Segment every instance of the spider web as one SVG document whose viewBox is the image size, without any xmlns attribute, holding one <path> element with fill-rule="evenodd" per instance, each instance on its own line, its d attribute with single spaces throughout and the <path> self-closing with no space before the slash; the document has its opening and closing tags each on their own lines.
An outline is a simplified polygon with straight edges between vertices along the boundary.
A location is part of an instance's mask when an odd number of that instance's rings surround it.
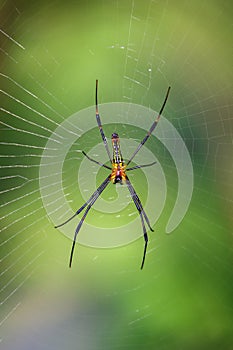
<svg viewBox="0 0 233 350">
<path fill-rule="evenodd" d="M 164 349 L 193 348 L 230 349 L 232 329 L 232 180 L 233 176 L 232 147 L 232 95 L 231 2 L 204 1 L 191 3 L 186 1 L 105 1 L 65 4 L 61 1 L 42 1 L 36 4 L 6 0 L 0 3 L 1 19 L 0 37 L 1 137 L 0 143 L 1 211 L 1 311 L 0 316 L 1 344 L 3 349 L 62 349 L 70 345 L 85 349 L 137 349 L 142 347 Z M 58 161 L 54 154 L 65 139 L 55 131 L 66 121 L 64 132 L 77 139 L 66 155 L 64 168 L 57 175 L 62 177 L 64 195 L 73 210 L 81 205 L 106 175 L 106 171 L 91 164 L 82 171 L 82 148 L 101 163 L 103 147 L 96 127 L 89 130 L 69 122 L 69 117 L 93 105 L 95 78 L 100 81 L 99 104 L 114 102 L 127 103 L 128 110 L 124 111 L 125 123 L 108 122 L 108 115 L 101 115 L 107 137 L 116 129 L 122 137 L 122 151 L 126 159 L 133 153 L 128 140 L 138 143 L 145 136 L 144 123 L 138 127 L 139 114 L 134 121 L 129 110 L 136 104 L 152 110 L 148 121 L 153 122 L 154 111 L 159 110 L 168 86 L 172 87 L 170 97 L 163 114 L 184 141 L 192 161 L 194 181 L 193 195 L 187 213 L 171 235 L 166 235 L 166 226 L 175 204 L 179 180 L 174 159 L 161 140 L 152 135 L 138 163 L 150 163 L 151 155 L 157 160 L 166 180 L 166 201 L 154 226 L 156 232 L 151 234 L 144 272 L 139 271 L 143 239 L 117 249 L 99 249 L 79 245 L 76 249 L 75 263 L 71 271 L 67 267 L 71 241 L 55 228 L 45 208 L 40 187 L 40 171 L 42 155 L 46 153 L 48 163 L 55 167 Z M 136 213 L 124 189 L 111 189 L 102 196 L 109 206 L 113 202 L 123 206 L 115 213 L 101 213 L 101 204 L 92 210 L 86 224 L 110 231 L 116 226 L 136 218 Z M 132 174 L 131 180 L 145 205 L 149 192 L 154 193 L 155 211 L 159 212 L 155 169 Z M 53 206 L 62 210 L 58 195 L 54 191 Z M 47 143 L 52 136 L 55 146 L 50 148 Z M 136 223 L 141 233 L 140 218 Z M 162 128 L 163 140 L 167 137 Z M 84 225 L 83 232 L 90 230 Z"/>
</svg>

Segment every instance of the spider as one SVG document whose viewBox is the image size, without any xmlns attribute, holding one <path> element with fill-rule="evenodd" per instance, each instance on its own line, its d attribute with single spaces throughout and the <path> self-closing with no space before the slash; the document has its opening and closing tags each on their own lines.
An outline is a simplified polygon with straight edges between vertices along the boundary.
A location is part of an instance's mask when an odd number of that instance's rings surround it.
<svg viewBox="0 0 233 350">
<path fill-rule="evenodd" d="M 125 171 L 131 171 L 137 169 L 154 165 L 157 162 L 149 163 L 151 164 L 138 165 L 131 167 L 128 166 L 148 139 L 156 127 L 160 119 L 160 117 L 167 101 L 170 90 L 169 86 L 163 103 L 159 113 L 143 140 L 140 143 L 128 161 L 124 163 L 120 147 L 120 140 L 117 133 L 113 133 L 111 137 L 113 152 L 113 157 L 111 158 L 109 147 L 103 130 L 98 108 L 98 80 L 96 80 L 95 100 L 96 108 L 96 118 L 100 133 L 111 164 L 111 167 L 105 164 L 103 164 L 91 158 L 82 150 L 83 155 L 93 162 L 111 171 L 111 172 L 107 177 L 86 202 L 76 211 L 74 215 L 64 222 L 54 227 L 56 228 L 61 227 L 70 221 L 85 209 L 85 211 L 75 231 L 69 262 L 69 267 L 71 267 L 76 240 L 77 236 L 86 217 L 89 211 L 104 190 L 111 181 L 114 184 L 126 184 L 129 190 L 132 199 L 140 216 L 144 239 L 144 248 L 141 269 L 143 269 L 145 260 L 148 242 L 148 237 L 145 225 L 145 221 L 152 232 L 154 231 L 151 226 L 148 218 L 144 210 L 141 202 Z"/>
</svg>

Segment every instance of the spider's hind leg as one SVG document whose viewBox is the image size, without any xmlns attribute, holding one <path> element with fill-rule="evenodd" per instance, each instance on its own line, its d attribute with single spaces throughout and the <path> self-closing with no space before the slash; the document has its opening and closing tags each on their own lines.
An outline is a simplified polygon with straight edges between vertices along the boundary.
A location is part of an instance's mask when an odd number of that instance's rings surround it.
<svg viewBox="0 0 233 350">
<path fill-rule="evenodd" d="M 144 265 L 145 260 L 148 242 L 148 236 L 146 231 L 145 224 L 144 220 L 145 220 L 149 228 L 152 232 L 154 231 L 151 226 L 148 218 L 144 210 L 140 200 L 127 176 L 126 179 L 126 183 L 128 187 L 131 197 L 132 198 L 139 213 L 141 220 L 143 230 L 144 242 L 145 240 L 143 256 L 141 267 L 142 270 Z"/>
</svg>

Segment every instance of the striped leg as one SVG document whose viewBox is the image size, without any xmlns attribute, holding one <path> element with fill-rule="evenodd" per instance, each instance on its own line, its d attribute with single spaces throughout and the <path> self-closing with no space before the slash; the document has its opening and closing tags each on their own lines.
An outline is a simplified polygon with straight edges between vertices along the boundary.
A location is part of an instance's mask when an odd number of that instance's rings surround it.
<svg viewBox="0 0 233 350">
<path fill-rule="evenodd" d="M 60 227 L 68 223 L 69 222 L 76 216 L 88 205 L 93 202 L 93 199 L 95 202 L 95 197 L 97 200 L 98 197 L 105 188 L 110 181 L 110 176 L 108 176 L 103 182 L 92 195 L 88 200 L 88 201 L 83 204 L 75 213 L 75 214 L 68 219 L 64 222 L 54 227 L 56 228 Z M 97 195 L 97 198 L 96 197 Z"/>
<path fill-rule="evenodd" d="M 143 231 L 144 239 L 145 243 L 144 248 L 143 258 L 142 261 L 141 268 L 142 270 L 144 265 L 146 254 L 148 241 L 148 237 L 145 226 L 144 220 L 144 218 L 147 223 L 147 224 L 151 231 L 154 231 L 151 226 L 148 218 L 144 210 L 140 200 L 130 181 L 127 176 L 126 181 L 126 183 L 128 187 L 130 194 L 132 198 L 139 213 L 141 219 Z"/>
<path fill-rule="evenodd" d="M 139 151 L 141 148 L 145 143 L 148 139 L 156 127 L 159 121 L 164 108 L 167 101 L 170 90 L 170 87 L 169 87 L 166 94 L 163 104 L 158 115 L 156 119 L 153 123 L 151 127 L 144 138 L 139 145 L 135 151 L 132 156 L 127 163 L 127 165 L 128 165 Z"/>
<path fill-rule="evenodd" d="M 69 266 L 70 268 L 72 264 L 72 260 L 75 246 L 77 236 L 86 217 L 89 211 L 93 205 L 105 188 L 106 188 L 110 181 L 110 176 L 108 176 L 108 177 L 99 187 L 85 204 L 90 203 L 88 204 L 83 216 L 80 221 L 76 229 L 74 236 L 71 252 L 70 257 Z"/>
<path fill-rule="evenodd" d="M 133 167 L 129 168 L 127 168 L 127 171 L 133 170 L 145 167 L 148 167 L 153 165 L 157 163 L 156 161 L 154 162 L 149 164 L 141 165 L 137 165 Z"/>
<path fill-rule="evenodd" d="M 103 130 L 101 121 L 98 109 L 98 80 L 96 80 L 96 118 L 97 122 L 100 132 L 106 150 L 110 161 L 112 164 L 112 161 L 109 148 L 108 145 L 107 140 L 106 138 Z"/>
<path fill-rule="evenodd" d="M 106 168 L 110 170 L 112 170 L 112 168 L 106 165 L 95 160 L 90 157 L 83 151 L 82 152 L 84 155 L 85 156 L 91 161 L 97 164 L 102 167 Z"/>
</svg>

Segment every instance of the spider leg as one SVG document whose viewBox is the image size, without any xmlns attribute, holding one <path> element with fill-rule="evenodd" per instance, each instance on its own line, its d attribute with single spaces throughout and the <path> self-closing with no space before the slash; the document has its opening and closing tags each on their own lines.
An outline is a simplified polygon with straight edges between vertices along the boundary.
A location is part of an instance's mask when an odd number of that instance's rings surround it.
<svg viewBox="0 0 233 350">
<path fill-rule="evenodd" d="M 141 267 L 142 270 L 144 265 L 145 260 L 148 242 L 148 237 L 145 226 L 144 219 L 145 219 L 151 231 L 155 231 L 151 228 L 149 220 L 144 210 L 140 200 L 130 181 L 127 176 L 126 181 L 126 183 L 128 187 L 131 197 L 132 198 L 139 213 L 141 219 L 143 231 L 144 239 L 145 242 L 143 256 Z"/>
<path fill-rule="evenodd" d="M 155 232 L 154 231 L 151 226 L 148 218 L 144 210 L 140 200 L 130 181 L 128 177 L 126 179 L 126 183 L 129 189 L 132 199 L 133 199 L 136 206 L 138 210 L 140 209 L 150 230 L 153 232 Z"/>
<path fill-rule="evenodd" d="M 171 87 L 169 87 L 166 94 L 163 104 L 155 121 L 154 121 L 146 135 L 137 148 L 127 163 L 127 165 L 128 165 L 139 151 L 141 148 L 145 143 L 156 127 L 160 119 L 162 113 L 167 101 L 170 90 Z"/>
<path fill-rule="evenodd" d="M 91 161 L 97 164 L 102 167 L 104 167 L 110 170 L 111 170 L 111 167 L 110 167 L 95 160 L 90 157 L 83 151 L 82 152 L 84 155 L 85 156 Z"/>
<path fill-rule="evenodd" d="M 127 168 L 127 171 L 133 170 L 145 167 L 148 167 L 153 165 L 157 163 L 156 160 L 155 162 L 148 164 L 143 165 L 139 165 L 129 168 Z"/>
<path fill-rule="evenodd" d="M 70 257 L 69 266 L 71 268 L 73 256 L 76 240 L 78 233 L 88 213 L 88 212 L 90 209 L 92 205 L 93 204 L 89 204 L 86 210 L 85 211 L 85 212 L 78 225 L 75 231 L 75 233 L 72 245 Z"/>
<path fill-rule="evenodd" d="M 142 270 L 144 265 L 146 254 L 148 242 L 148 237 L 145 226 L 142 214 L 140 212 L 140 216 L 142 224 L 144 237 L 145 242 L 144 247 L 143 257 L 142 259 L 141 268 Z"/>
<path fill-rule="evenodd" d="M 70 268 L 72 264 L 72 260 L 75 246 L 77 236 L 86 217 L 89 211 L 95 202 L 106 187 L 109 183 L 110 181 L 110 177 L 109 175 L 107 179 L 105 179 L 105 180 L 94 193 L 91 197 L 91 202 L 89 199 L 89 203 L 75 231 L 72 247 L 70 257 L 69 266 Z"/>
<path fill-rule="evenodd" d="M 97 122 L 100 132 L 105 148 L 108 154 L 109 159 L 112 164 L 112 161 L 109 148 L 108 145 L 107 140 L 106 138 L 103 130 L 101 121 L 98 109 L 98 80 L 96 80 L 96 93 L 95 97 L 96 101 L 96 118 Z"/>
<path fill-rule="evenodd" d="M 60 227 L 64 225 L 70 221 L 76 216 L 88 205 L 93 202 L 93 199 L 95 202 L 96 195 L 98 199 L 98 197 L 105 188 L 110 181 L 110 176 L 108 176 L 103 182 L 96 190 L 88 200 L 76 211 L 74 215 L 73 215 L 68 219 L 64 222 L 60 224 L 55 226 L 55 228 L 56 228 Z"/>
</svg>

